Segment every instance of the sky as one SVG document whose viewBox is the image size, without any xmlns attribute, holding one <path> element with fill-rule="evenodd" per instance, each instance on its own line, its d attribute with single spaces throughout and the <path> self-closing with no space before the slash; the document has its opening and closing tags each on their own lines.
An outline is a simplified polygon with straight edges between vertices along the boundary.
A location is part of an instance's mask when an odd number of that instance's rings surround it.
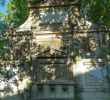
<svg viewBox="0 0 110 100">
<path fill-rule="evenodd" d="M 6 14 L 6 12 L 8 0 L 6 0 L 5 3 L 5 5 L 3 7 L 0 3 L 0 12 Z"/>
</svg>

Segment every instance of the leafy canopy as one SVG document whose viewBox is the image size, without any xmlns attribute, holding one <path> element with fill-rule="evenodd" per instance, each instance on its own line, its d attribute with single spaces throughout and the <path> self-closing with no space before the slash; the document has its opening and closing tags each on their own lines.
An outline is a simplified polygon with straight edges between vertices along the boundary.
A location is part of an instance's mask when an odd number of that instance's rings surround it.
<svg viewBox="0 0 110 100">
<path fill-rule="evenodd" d="M 100 22 L 104 24 L 109 27 L 110 27 L 110 0 L 83 0 L 81 10 L 85 16 L 89 19 L 91 19 L 97 22 Z"/>
<path fill-rule="evenodd" d="M 109 19 L 110 13 L 110 0 L 81 0 L 82 2 L 81 11 L 86 18 L 89 19 L 96 21 L 96 22 L 100 22 L 108 26 L 109 28 L 110 24 L 110 17 Z M 7 19 L 8 17 L 8 22 L 7 22 L 8 24 L 11 23 L 17 27 L 18 26 L 21 24 L 27 19 L 28 15 L 28 11 L 27 4 L 29 1 L 34 1 L 32 0 L 8 0 L 7 17 L 8 15 Z M 6 0 L 0 0 L 0 4 L 3 6 L 4 5 Z"/>
</svg>

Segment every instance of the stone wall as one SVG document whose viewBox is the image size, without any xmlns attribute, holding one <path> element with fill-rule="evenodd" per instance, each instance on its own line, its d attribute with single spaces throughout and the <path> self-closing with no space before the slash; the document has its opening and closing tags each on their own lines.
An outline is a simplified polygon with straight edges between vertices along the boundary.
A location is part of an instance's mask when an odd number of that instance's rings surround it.
<svg viewBox="0 0 110 100">
<path fill-rule="evenodd" d="M 100 25 L 92 23 L 86 20 L 80 16 L 78 2 L 67 2 L 67 0 L 63 1 L 55 0 L 57 1 L 51 0 L 51 2 L 48 0 L 44 0 L 36 4 L 32 4 L 29 6 L 30 10 L 30 15 L 25 23 L 15 30 L 11 30 L 5 34 L 6 45 L 4 46 L 4 50 L 0 60 L 0 66 L 7 71 L 5 73 L 3 76 L 0 76 L 4 80 L 0 80 L 1 89 L 0 90 L 0 94 L 1 100 L 33 100 L 38 99 L 36 100 L 43 99 L 56 99 L 60 99 L 89 100 L 87 99 L 94 100 L 109 100 L 109 94 L 108 89 L 109 85 L 106 79 L 106 77 L 108 74 L 107 68 L 108 64 L 106 56 L 102 51 L 102 45 L 107 45 L 102 40 L 105 39 L 105 35 L 103 31 L 100 31 L 101 29 Z M 68 78 L 64 76 L 68 69 Z M 66 72 L 64 68 L 63 68 L 66 64 Z M 65 89 L 65 84 L 66 86 L 66 91 L 62 91 Z M 41 87 L 37 87 L 40 83 Z M 54 85 L 51 89 L 50 85 Z M 60 68 L 57 72 L 58 67 Z M 43 89 L 42 87 L 43 84 Z"/>
</svg>

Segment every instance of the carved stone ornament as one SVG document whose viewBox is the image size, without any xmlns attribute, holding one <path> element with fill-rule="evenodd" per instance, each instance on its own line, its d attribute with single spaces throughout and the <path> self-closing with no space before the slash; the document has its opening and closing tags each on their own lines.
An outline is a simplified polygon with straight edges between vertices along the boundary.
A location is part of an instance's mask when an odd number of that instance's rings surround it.
<svg viewBox="0 0 110 100">
<path fill-rule="evenodd" d="M 55 86 L 53 85 L 48 86 L 50 87 L 50 89 L 52 92 L 55 91 Z"/>
<path fill-rule="evenodd" d="M 38 89 L 39 91 L 43 91 L 43 85 L 38 85 Z"/>
<path fill-rule="evenodd" d="M 65 84 L 62 88 L 65 93 L 68 89 L 68 88 Z"/>
</svg>

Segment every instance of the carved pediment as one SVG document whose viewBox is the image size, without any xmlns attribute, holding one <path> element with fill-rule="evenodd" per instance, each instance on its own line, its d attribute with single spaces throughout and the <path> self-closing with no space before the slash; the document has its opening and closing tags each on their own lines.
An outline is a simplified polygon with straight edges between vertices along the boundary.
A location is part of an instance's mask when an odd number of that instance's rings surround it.
<svg viewBox="0 0 110 100">
<path fill-rule="evenodd" d="M 47 58 L 45 57 L 49 58 L 47 57 L 51 58 L 53 57 L 54 58 L 59 58 L 57 57 L 65 58 L 70 56 L 70 54 L 59 50 L 53 49 L 49 49 L 45 50 L 45 51 L 33 56 L 32 58 L 37 58 L 42 57 Z"/>
<path fill-rule="evenodd" d="M 72 66 L 71 66 L 72 64 L 71 59 L 68 59 L 69 54 L 58 50 L 53 49 L 49 49 L 37 55 L 33 58 L 33 72 L 35 76 L 33 76 L 36 82 L 39 83 L 46 83 L 57 82 L 55 83 L 60 82 L 66 82 L 73 81 L 73 77 Z"/>
</svg>

